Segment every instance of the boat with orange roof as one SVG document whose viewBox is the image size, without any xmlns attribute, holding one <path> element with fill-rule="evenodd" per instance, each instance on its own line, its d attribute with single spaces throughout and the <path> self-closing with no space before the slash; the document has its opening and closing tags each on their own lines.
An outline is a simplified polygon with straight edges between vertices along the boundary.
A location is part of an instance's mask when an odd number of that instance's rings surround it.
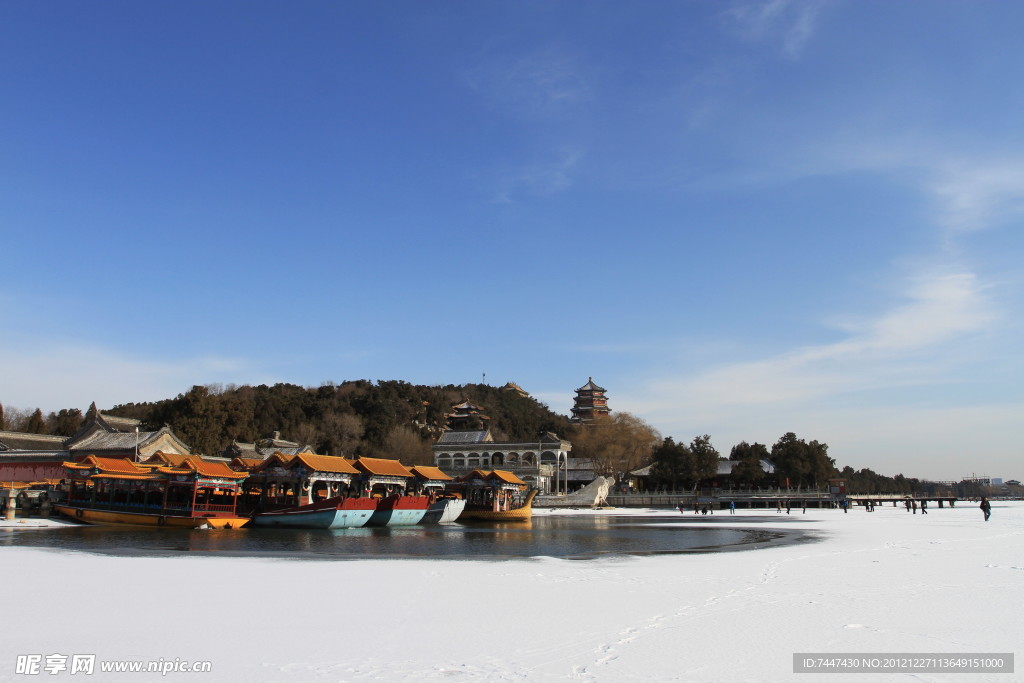
<svg viewBox="0 0 1024 683">
<path fill-rule="evenodd" d="M 415 475 L 397 460 L 360 457 L 351 463 L 361 474 L 360 480 L 365 494 L 377 500 L 377 507 L 367 524 L 369 526 L 401 526 L 418 524 L 424 517 L 432 501 L 430 497 L 417 494 L 413 482 Z"/>
<path fill-rule="evenodd" d="M 225 463 L 205 461 L 196 456 L 185 457 L 175 467 L 160 463 L 136 463 L 127 458 L 108 458 L 91 455 L 78 462 L 63 462 L 69 485 L 66 501 L 55 504 L 53 509 L 66 516 L 85 523 L 190 528 L 205 526 L 216 528 L 239 528 L 249 520 L 237 513 L 236 506 L 240 483 L 249 475 L 231 470 Z"/>
<path fill-rule="evenodd" d="M 511 472 L 500 470 L 475 470 L 461 478 L 448 488 L 462 493 L 466 499 L 466 508 L 459 519 L 464 520 L 507 522 L 526 521 L 532 518 L 532 502 L 538 491 L 534 488 L 528 488 L 527 484 Z"/>
<path fill-rule="evenodd" d="M 408 469 L 416 476 L 416 486 L 418 491 L 431 498 L 431 502 L 420 524 L 443 524 L 455 522 L 465 509 L 466 501 L 461 494 L 446 491 L 446 486 L 455 480 L 435 466 L 416 465 Z"/>
<path fill-rule="evenodd" d="M 305 453 L 286 455 L 276 453 L 254 466 L 243 493 L 242 509 L 253 512 L 251 526 L 259 528 L 296 528 L 319 529 L 356 528 L 365 525 L 378 506 L 378 500 L 362 495 L 361 488 L 351 483 L 362 474 L 346 458 Z"/>
</svg>

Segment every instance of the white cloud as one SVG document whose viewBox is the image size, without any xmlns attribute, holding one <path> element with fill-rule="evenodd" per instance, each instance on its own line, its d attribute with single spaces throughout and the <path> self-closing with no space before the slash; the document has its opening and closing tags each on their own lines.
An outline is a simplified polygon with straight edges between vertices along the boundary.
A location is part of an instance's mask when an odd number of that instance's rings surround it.
<svg viewBox="0 0 1024 683">
<path fill-rule="evenodd" d="M 791 59 L 797 59 L 814 34 L 817 19 L 823 3 L 812 0 L 771 0 L 767 2 L 746 2 L 734 4 L 726 14 L 733 25 L 744 39 L 759 42 L 766 42 L 776 45 L 783 55 Z"/>
<path fill-rule="evenodd" d="M 563 113 L 589 97 L 590 90 L 582 71 L 580 58 L 556 46 L 549 46 L 520 54 L 486 54 L 480 64 L 465 73 L 466 82 L 491 106 L 502 111 L 532 118 L 542 118 Z"/>
<path fill-rule="evenodd" d="M 983 229 L 1012 217 L 1024 214 L 1024 160 L 993 160 L 989 161 L 948 161 L 937 165 L 937 170 L 929 183 L 929 189 L 939 201 L 942 223 L 951 230 L 961 232 Z"/>
<path fill-rule="evenodd" d="M 231 382 L 251 381 L 245 363 L 237 359 L 212 357 L 185 359 L 174 362 L 158 362 L 146 359 L 127 357 L 114 351 L 98 347 L 43 343 L 31 348 L 14 348 L 9 339 L 0 353 L 0 377 L 4 378 L 0 391 L 0 399 L 4 404 L 24 408 L 42 408 L 44 412 L 77 407 L 83 410 L 94 400 L 101 409 L 118 403 L 152 401 L 172 397 L 189 389 L 196 384 L 206 384 L 212 381 Z"/>
<path fill-rule="evenodd" d="M 497 183 L 496 201 L 500 203 L 512 202 L 517 195 L 545 196 L 567 191 L 573 185 L 572 172 L 583 154 L 577 150 L 562 150 L 558 158 L 549 162 L 512 168 L 506 170 L 500 174 Z"/>
<path fill-rule="evenodd" d="M 803 347 L 769 358 L 725 364 L 694 376 L 667 377 L 653 381 L 632 397 L 623 396 L 623 408 L 640 413 L 657 425 L 678 424 L 681 418 L 690 424 L 722 424 L 755 414 L 792 415 L 861 392 L 883 393 L 897 389 L 949 383 L 953 369 L 947 367 L 943 350 L 951 342 L 984 330 L 997 316 L 976 276 L 960 272 L 931 274 L 914 279 L 906 294 L 907 302 L 869 320 L 847 325 L 847 337 L 835 343 Z"/>
</svg>

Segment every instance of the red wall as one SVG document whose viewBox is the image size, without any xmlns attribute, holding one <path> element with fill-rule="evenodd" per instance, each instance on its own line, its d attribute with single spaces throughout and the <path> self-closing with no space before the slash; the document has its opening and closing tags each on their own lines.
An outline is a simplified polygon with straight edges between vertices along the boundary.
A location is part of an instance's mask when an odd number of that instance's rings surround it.
<svg viewBox="0 0 1024 683">
<path fill-rule="evenodd" d="M 0 481 L 6 482 L 15 481 L 40 481 L 44 479 L 60 479 L 64 477 L 64 471 L 61 462 L 2 462 L 0 466 Z"/>
</svg>

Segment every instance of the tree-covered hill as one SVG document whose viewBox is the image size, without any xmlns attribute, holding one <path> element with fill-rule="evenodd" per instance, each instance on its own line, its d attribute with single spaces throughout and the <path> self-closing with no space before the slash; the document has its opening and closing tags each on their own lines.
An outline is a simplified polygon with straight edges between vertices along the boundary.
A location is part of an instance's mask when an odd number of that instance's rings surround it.
<svg viewBox="0 0 1024 683">
<path fill-rule="evenodd" d="M 148 429 L 168 425 L 198 453 L 219 454 L 233 441 L 253 442 L 279 430 L 282 438 L 315 446 L 318 452 L 340 455 L 371 455 L 402 458 L 404 462 L 429 461 L 430 447 L 444 425 L 444 416 L 453 404 L 467 399 L 481 406 L 490 418 L 489 424 L 496 439 L 531 440 L 542 430 L 566 434 L 570 427 L 567 417 L 555 413 L 536 400 L 505 389 L 480 384 L 437 386 L 412 385 L 403 381 L 378 381 L 357 380 L 311 388 L 288 384 L 249 386 L 197 386 L 174 398 L 151 403 L 117 405 L 104 413 L 140 419 Z"/>
</svg>

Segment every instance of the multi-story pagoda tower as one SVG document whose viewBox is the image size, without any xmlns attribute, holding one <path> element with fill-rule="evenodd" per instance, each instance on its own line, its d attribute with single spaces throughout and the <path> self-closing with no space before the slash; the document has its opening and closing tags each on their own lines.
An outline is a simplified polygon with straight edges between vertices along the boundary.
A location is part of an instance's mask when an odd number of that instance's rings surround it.
<svg viewBox="0 0 1024 683">
<path fill-rule="evenodd" d="M 594 383 L 591 376 L 585 385 L 577 389 L 572 410 L 573 416 L 570 421 L 580 423 L 588 423 L 607 418 L 610 411 L 607 403 L 606 390 Z"/>
<path fill-rule="evenodd" d="M 456 431 L 487 430 L 486 423 L 491 418 L 482 413 L 482 408 L 467 400 L 460 403 L 452 405 L 452 412 L 445 415 L 447 425 L 450 430 Z"/>
</svg>

